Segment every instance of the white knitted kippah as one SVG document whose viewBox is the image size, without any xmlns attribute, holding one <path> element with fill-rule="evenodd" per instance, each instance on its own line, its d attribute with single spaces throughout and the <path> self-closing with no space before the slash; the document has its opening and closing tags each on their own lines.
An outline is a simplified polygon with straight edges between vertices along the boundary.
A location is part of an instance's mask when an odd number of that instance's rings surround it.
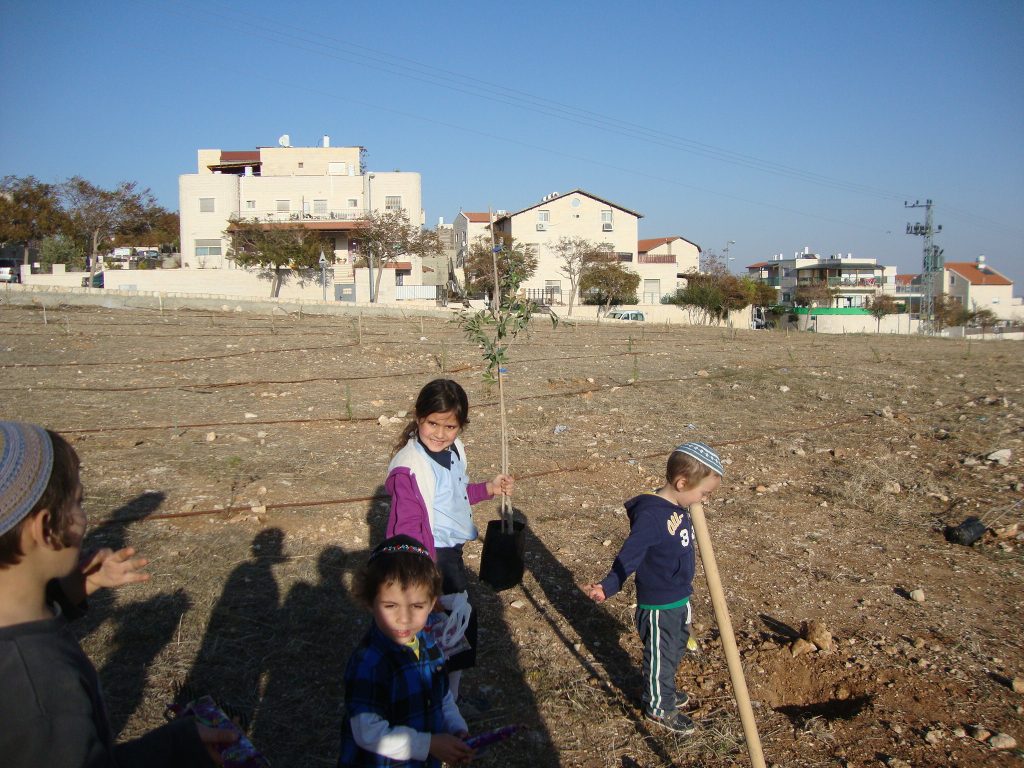
<svg viewBox="0 0 1024 768">
<path fill-rule="evenodd" d="M 688 442 L 675 448 L 673 452 L 680 452 L 690 456 L 706 466 L 716 473 L 721 477 L 724 477 L 724 469 L 719 457 L 707 444 L 700 442 Z"/>
<path fill-rule="evenodd" d="M 49 481 L 53 465 L 53 445 L 45 429 L 33 424 L 10 421 L 0 421 L 0 535 L 4 534 L 26 517 L 41 497 Z"/>
</svg>

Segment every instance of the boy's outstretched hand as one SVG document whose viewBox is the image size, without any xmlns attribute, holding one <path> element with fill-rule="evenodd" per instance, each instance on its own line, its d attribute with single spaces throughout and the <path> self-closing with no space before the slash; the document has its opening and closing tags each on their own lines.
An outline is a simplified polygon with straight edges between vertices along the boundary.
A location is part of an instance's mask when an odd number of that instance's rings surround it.
<svg viewBox="0 0 1024 768">
<path fill-rule="evenodd" d="M 604 591 L 600 584 L 588 584 L 583 587 L 584 591 L 590 599 L 597 603 L 602 603 L 607 599 Z"/>
<path fill-rule="evenodd" d="M 433 734 L 430 740 L 429 753 L 443 762 L 455 764 L 469 762 L 475 756 L 475 751 L 466 744 L 459 736 L 452 734 Z"/>
<path fill-rule="evenodd" d="M 492 496 L 500 494 L 511 495 L 514 485 L 514 477 L 504 474 L 499 474 L 492 480 L 487 482 L 486 487 L 488 493 Z"/>
<path fill-rule="evenodd" d="M 85 591 L 88 596 L 101 588 L 114 588 L 132 583 L 147 581 L 151 577 L 140 570 L 148 564 L 148 560 L 144 558 L 134 558 L 135 552 L 134 548 L 126 547 L 115 552 L 108 548 L 84 556 L 79 568 L 80 572 L 85 577 Z"/>
</svg>

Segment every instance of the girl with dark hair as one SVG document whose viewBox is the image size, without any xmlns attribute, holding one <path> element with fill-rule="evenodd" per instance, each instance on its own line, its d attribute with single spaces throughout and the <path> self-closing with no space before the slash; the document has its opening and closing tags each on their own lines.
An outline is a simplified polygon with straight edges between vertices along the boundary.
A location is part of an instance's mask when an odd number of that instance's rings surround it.
<svg viewBox="0 0 1024 768">
<path fill-rule="evenodd" d="M 464 543 L 477 539 L 478 532 L 473 520 L 471 505 L 492 498 L 497 493 L 510 494 L 515 483 L 510 475 L 500 474 L 485 483 L 469 483 L 465 447 L 458 436 L 469 421 L 469 400 L 462 386 L 450 379 L 437 379 L 422 387 L 416 401 L 414 417 L 404 428 L 389 467 L 385 486 L 392 498 L 386 535 L 406 534 L 421 542 L 436 562 L 442 577 L 442 594 L 446 597 L 466 592 L 468 584 L 463 556 Z M 453 694 L 458 697 L 460 670 L 476 665 L 476 615 L 471 609 L 464 637 L 470 647 L 451 656 L 448 660 Z"/>
</svg>

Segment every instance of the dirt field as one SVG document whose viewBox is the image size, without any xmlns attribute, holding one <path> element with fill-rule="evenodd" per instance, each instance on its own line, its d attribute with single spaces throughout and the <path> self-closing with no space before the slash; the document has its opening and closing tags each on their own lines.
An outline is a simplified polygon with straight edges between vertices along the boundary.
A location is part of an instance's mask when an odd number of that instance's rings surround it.
<svg viewBox="0 0 1024 768">
<path fill-rule="evenodd" d="M 1024 678 L 1024 538 L 1011 527 L 1024 521 L 1024 347 L 1014 342 L 985 343 L 888 336 L 830 336 L 647 326 L 540 326 L 514 349 L 506 389 L 516 504 L 528 521 L 527 573 L 522 586 L 499 593 L 474 582 L 482 629 L 479 666 L 464 677 L 473 731 L 521 721 L 531 729 L 478 759 L 483 766 L 749 766 L 749 762 L 703 573 L 694 585 L 698 650 L 677 672 L 699 731 L 679 740 L 641 718 L 632 586 L 600 607 L 585 600 L 577 585 L 603 577 L 628 530 L 622 500 L 658 485 L 667 450 L 684 440 L 705 440 L 727 461 L 727 478 L 706 511 L 767 762 L 776 766 L 1018 766 L 1021 747 L 1000 748 L 1005 734 L 1024 744 L 1024 693 L 1013 691 L 1013 678 Z M 133 545 L 152 559 L 150 583 L 97 597 L 78 631 L 103 680 L 115 729 L 127 738 L 159 723 L 177 685 L 188 683 L 249 717 L 251 736 L 278 767 L 335 764 L 345 660 L 369 620 L 348 595 L 351 574 L 381 535 L 388 506 L 381 487 L 391 447 L 419 386 L 445 372 L 470 392 L 471 423 L 464 436 L 474 479 L 493 477 L 500 459 L 498 396 L 482 382 L 479 354 L 453 325 L 435 320 L 49 308 L 0 306 L 0 361 L 5 417 L 36 421 L 67 434 L 82 455 L 93 545 Z M 971 547 L 946 542 L 942 529 L 977 514 L 993 529 Z M 824 623 L 833 643 L 793 656 L 801 623 Z M 480 529 L 497 514 L 494 502 L 476 507 Z M 480 542 L 467 546 L 469 567 L 479 566 Z M 1005 465 L 986 458 L 1001 448 L 1012 452 Z"/>
</svg>

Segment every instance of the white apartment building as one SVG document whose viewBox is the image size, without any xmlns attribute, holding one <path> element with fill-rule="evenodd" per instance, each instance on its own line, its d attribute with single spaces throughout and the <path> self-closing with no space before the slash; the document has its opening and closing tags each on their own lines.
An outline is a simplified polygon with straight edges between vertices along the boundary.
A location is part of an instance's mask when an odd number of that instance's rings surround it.
<svg viewBox="0 0 1024 768">
<path fill-rule="evenodd" d="M 533 247 L 537 255 L 538 265 L 536 273 L 522 285 L 530 297 L 558 304 L 568 304 L 569 283 L 553 247 L 563 237 L 583 238 L 614 252 L 625 265 L 645 277 L 637 262 L 637 231 L 640 214 L 579 189 L 564 194 L 554 193 L 545 196 L 540 202 L 516 212 L 495 217 L 495 232 L 513 237 L 517 242 Z M 646 294 L 648 287 L 659 296 L 663 288 L 659 276 L 657 285 L 641 285 L 641 292 Z M 666 292 L 674 289 L 675 272 L 673 268 L 671 286 L 663 286 Z"/>
<path fill-rule="evenodd" d="M 825 257 L 811 252 L 806 247 L 791 258 L 778 254 L 772 256 L 771 260 L 753 264 L 747 267 L 748 276 L 778 288 L 778 303 L 790 306 L 795 302 L 797 287 L 824 282 L 838 290 L 833 306 L 837 308 L 867 307 L 871 298 L 880 293 L 897 294 L 896 267 L 880 265 L 874 258 L 856 258 L 851 254 L 838 253 Z"/>
<path fill-rule="evenodd" d="M 197 172 L 179 176 L 180 236 L 183 267 L 203 269 L 230 269 L 235 267 L 226 257 L 228 221 L 233 217 L 258 220 L 269 225 L 320 231 L 333 243 L 333 262 L 337 279 L 350 275 L 355 247 L 350 234 L 365 218 L 367 211 L 405 210 L 413 224 L 420 227 L 424 222 L 419 172 L 370 172 L 362 167 L 360 147 L 332 147 L 326 135 L 320 147 L 291 147 L 283 136 L 278 147 L 262 147 L 249 151 L 198 149 Z"/>
</svg>

